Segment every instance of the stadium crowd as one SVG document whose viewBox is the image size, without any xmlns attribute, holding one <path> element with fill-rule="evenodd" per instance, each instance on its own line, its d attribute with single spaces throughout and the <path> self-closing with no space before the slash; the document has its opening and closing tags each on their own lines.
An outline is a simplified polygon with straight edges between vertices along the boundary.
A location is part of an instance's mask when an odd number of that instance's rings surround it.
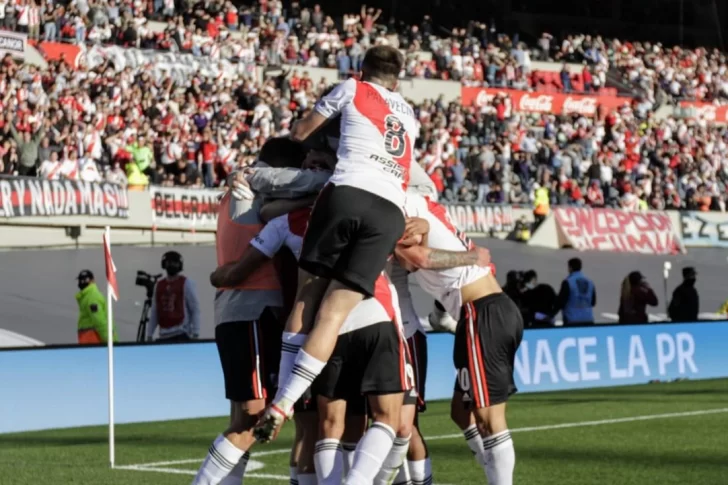
<svg viewBox="0 0 728 485">
<path fill-rule="evenodd" d="M 373 44 L 392 43 L 409 52 L 406 75 L 460 79 L 464 83 L 529 88 L 535 78 L 530 73 L 530 58 L 585 63 L 585 70 L 578 78 L 578 90 L 591 91 L 604 87 L 606 69 L 616 67 L 648 93 L 642 100 L 594 120 L 581 116 L 527 115 L 514 112 L 507 98 L 498 97 L 479 109 L 435 99 L 416 106 L 421 126 L 417 154 L 446 201 L 529 204 L 539 186 L 549 188 L 551 203 L 631 208 L 686 208 L 698 210 L 724 210 L 728 177 L 728 131 L 703 120 L 655 119 L 652 110 L 656 90 L 664 90 L 673 97 L 728 98 L 724 54 L 708 50 L 666 49 L 660 45 L 622 43 L 589 36 L 566 36 L 560 43 L 545 33 L 532 49 L 482 23 L 471 22 L 466 29 L 454 29 L 448 38 L 435 37 L 432 21 L 426 17 L 420 25 L 377 24 L 381 12 L 364 6 L 359 14 L 345 16 L 339 24 L 315 7 L 307 10 L 294 1 L 286 12 L 279 0 L 259 2 L 253 7 L 234 7 L 230 2 L 216 1 L 189 5 L 180 11 L 176 2 L 76 2 L 39 7 L 33 3 L 16 5 L 0 0 L 1 26 L 27 31 L 31 37 L 82 42 L 114 42 L 122 45 L 182 51 L 219 58 L 222 54 L 242 63 L 336 67 L 343 78 L 358 70 L 365 49 Z M 258 80 L 245 75 L 216 82 L 200 73 L 181 82 L 169 76 L 159 79 L 146 67 L 116 71 L 111 63 L 73 70 L 61 62 L 51 62 L 48 70 L 16 65 L 6 56 L 1 67 L 0 173 L 127 183 L 135 188 L 152 184 L 200 187 L 218 185 L 231 170 L 250 164 L 266 138 L 286 134 L 292 122 L 309 108 L 326 85 L 292 66 L 281 75 Z M 147 27 L 148 18 L 167 20 L 167 29 L 160 34 Z M 566 74 L 558 87 L 571 90 L 577 82 Z"/>
</svg>

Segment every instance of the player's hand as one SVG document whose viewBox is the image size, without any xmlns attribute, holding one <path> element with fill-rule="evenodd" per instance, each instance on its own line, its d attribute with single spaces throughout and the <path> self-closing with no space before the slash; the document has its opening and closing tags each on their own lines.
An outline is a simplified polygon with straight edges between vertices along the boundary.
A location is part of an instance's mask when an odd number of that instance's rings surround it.
<svg viewBox="0 0 728 485">
<path fill-rule="evenodd" d="M 246 176 L 250 174 L 253 169 L 246 168 L 246 170 L 234 172 L 227 176 L 226 183 L 231 189 L 234 198 L 241 200 L 251 200 L 254 198 L 254 194 L 250 188 L 248 181 L 246 180 Z"/>
<path fill-rule="evenodd" d="M 210 275 L 210 282 L 212 286 L 216 288 L 220 288 L 224 287 L 227 279 L 228 275 L 230 269 L 234 263 L 229 263 L 219 267 L 214 271 Z"/>
<path fill-rule="evenodd" d="M 478 258 L 476 264 L 479 266 L 484 268 L 487 267 L 491 264 L 491 258 L 490 253 L 488 249 L 481 247 L 477 246 L 474 250 L 477 254 Z"/>
<path fill-rule="evenodd" d="M 418 235 L 425 235 L 429 233 L 430 227 L 428 221 L 422 218 L 416 217 L 411 217 L 406 219 L 406 223 L 405 228 L 403 239 L 412 237 Z"/>
</svg>

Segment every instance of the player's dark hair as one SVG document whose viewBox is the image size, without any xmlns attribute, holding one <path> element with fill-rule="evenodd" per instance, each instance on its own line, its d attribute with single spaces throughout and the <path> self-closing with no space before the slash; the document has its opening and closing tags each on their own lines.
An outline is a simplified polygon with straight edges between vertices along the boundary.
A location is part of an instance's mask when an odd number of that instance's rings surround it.
<svg viewBox="0 0 728 485">
<path fill-rule="evenodd" d="M 258 159 L 274 168 L 300 168 L 307 152 L 306 148 L 300 143 L 285 137 L 269 138 L 261 148 Z"/>
<path fill-rule="evenodd" d="M 523 276 L 524 282 L 529 282 L 533 280 L 533 279 L 537 279 L 537 274 L 535 270 L 529 270 L 525 272 Z"/>
<path fill-rule="evenodd" d="M 582 262 L 580 258 L 571 258 L 568 262 L 568 267 L 573 271 L 581 271 L 582 267 Z"/>
<path fill-rule="evenodd" d="M 404 57 L 398 49 L 390 46 L 381 45 L 370 48 L 366 51 L 362 66 L 362 80 L 367 80 L 373 78 L 386 82 L 393 85 L 395 84 L 404 65 Z"/>
</svg>

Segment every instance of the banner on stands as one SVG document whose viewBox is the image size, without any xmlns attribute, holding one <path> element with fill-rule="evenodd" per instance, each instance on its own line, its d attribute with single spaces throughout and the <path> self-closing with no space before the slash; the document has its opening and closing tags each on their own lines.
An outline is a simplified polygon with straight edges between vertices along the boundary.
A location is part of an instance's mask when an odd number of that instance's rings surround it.
<svg viewBox="0 0 728 485">
<path fill-rule="evenodd" d="M 461 231 L 468 233 L 488 234 L 491 232 L 509 232 L 513 230 L 515 224 L 512 207 L 507 205 L 446 204 L 446 206 L 450 217 Z"/>
<path fill-rule="evenodd" d="M 214 59 L 209 56 L 195 56 L 190 54 L 131 48 L 124 48 L 117 46 L 94 46 L 86 50 L 84 57 L 86 66 L 91 69 L 107 61 L 111 62 L 118 71 L 127 67 L 138 68 L 149 66 L 156 75 L 166 73 L 172 76 L 176 81 L 183 82 L 198 74 L 218 80 L 222 78 L 232 79 L 245 74 L 255 79 L 256 69 L 255 63 L 233 63 L 225 59 Z"/>
<path fill-rule="evenodd" d="M 561 115 L 562 114 L 580 114 L 586 116 L 596 116 L 598 105 L 608 109 L 616 109 L 632 102 L 632 98 L 602 95 L 585 95 L 554 93 L 543 93 L 522 91 L 511 89 L 485 88 L 462 86 L 461 91 L 461 101 L 464 106 L 473 106 L 482 107 L 490 104 L 497 95 L 505 95 L 510 97 L 513 110 L 517 112 L 544 113 Z"/>
<path fill-rule="evenodd" d="M 680 212 L 680 217 L 683 245 L 690 247 L 728 247 L 728 215 L 718 212 Z"/>
<path fill-rule="evenodd" d="M 718 123 L 728 123 L 728 105 L 716 105 L 709 103 L 694 101 L 682 101 L 679 105 L 683 108 L 688 108 L 694 110 L 694 114 L 690 116 L 699 119 L 703 119 L 709 122 Z"/>
<path fill-rule="evenodd" d="M 159 187 L 151 186 L 150 190 L 153 224 L 162 227 L 170 227 L 192 229 L 216 229 L 218 205 L 220 192 L 215 190 L 182 188 Z"/>
<path fill-rule="evenodd" d="M 21 60 L 25 59 L 25 48 L 27 40 L 27 34 L 2 30 L 0 30 L 0 58 L 8 54 L 10 54 L 13 58 Z"/>
<path fill-rule="evenodd" d="M 589 250 L 627 252 L 650 254 L 675 254 L 680 252 L 680 243 L 668 214 L 661 211 L 639 212 L 631 212 L 615 209 L 574 208 L 556 207 L 554 211 L 556 226 L 563 245 L 567 245 L 579 250 Z"/>
<path fill-rule="evenodd" d="M 21 217 L 38 217 L 78 215 L 117 218 L 127 218 L 129 210 L 128 196 L 126 187 L 109 183 L 98 183 L 64 180 L 44 180 L 22 177 L 0 178 L 0 217 L 10 218 Z"/>
</svg>

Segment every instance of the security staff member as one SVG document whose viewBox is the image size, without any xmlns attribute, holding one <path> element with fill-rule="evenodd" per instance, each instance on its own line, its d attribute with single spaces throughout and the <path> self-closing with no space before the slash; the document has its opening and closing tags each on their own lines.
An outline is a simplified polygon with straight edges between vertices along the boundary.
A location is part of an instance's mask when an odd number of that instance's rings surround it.
<svg viewBox="0 0 728 485">
<path fill-rule="evenodd" d="M 697 273 L 694 267 L 686 267 L 682 269 L 683 281 L 674 291 L 668 309 L 669 318 L 674 322 L 694 322 L 698 320 L 699 308 L 699 296 L 695 286 L 697 277 Z"/>
<path fill-rule="evenodd" d="M 550 198 L 549 189 L 545 187 L 538 187 L 534 193 L 534 208 L 533 212 L 535 221 L 534 230 L 537 229 L 550 213 Z"/>
<path fill-rule="evenodd" d="M 200 331 L 200 312 L 199 303 L 194 282 L 185 276 L 181 275 L 183 268 L 183 259 L 180 253 L 170 250 L 163 255 L 161 263 L 162 268 L 167 272 L 167 276 L 159 280 L 155 287 L 147 330 L 147 340 L 151 341 L 158 326 L 159 328 L 158 342 L 186 341 L 198 338 Z"/>
<path fill-rule="evenodd" d="M 95 282 L 93 273 L 88 270 L 82 270 L 77 277 L 79 291 L 76 295 L 76 299 L 79 307 L 78 327 L 78 344 L 94 344 L 107 343 L 108 336 L 106 298 L 100 291 Z M 118 339 L 115 328 L 113 326 L 113 340 L 117 341 Z"/>
<path fill-rule="evenodd" d="M 564 325 L 581 325 L 594 323 L 593 308 L 596 304 L 596 293 L 594 283 L 582 273 L 582 261 L 578 258 L 573 258 L 568 261 L 568 266 L 569 276 L 563 281 L 557 298 L 554 315 L 560 311 L 562 311 Z"/>
</svg>

